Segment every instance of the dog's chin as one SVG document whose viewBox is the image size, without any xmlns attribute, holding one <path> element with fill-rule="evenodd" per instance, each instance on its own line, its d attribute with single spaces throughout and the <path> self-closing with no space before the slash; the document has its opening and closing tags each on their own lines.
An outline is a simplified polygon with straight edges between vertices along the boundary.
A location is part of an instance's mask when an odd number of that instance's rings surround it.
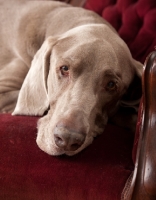
<svg viewBox="0 0 156 200">
<path fill-rule="evenodd" d="M 86 139 L 84 143 L 81 147 L 74 151 L 66 151 L 56 146 L 55 143 L 51 142 L 53 143 L 46 142 L 45 144 L 45 141 L 39 140 L 42 138 L 38 137 L 37 136 L 36 142 L 39 148 L 46 153 L 53 156 L 58 156 L 63 155 L 72 156 L 78 154 L 80 152 L 92 143 L 93 139 L 93 137 L 90 137 Z"/>
</svg>

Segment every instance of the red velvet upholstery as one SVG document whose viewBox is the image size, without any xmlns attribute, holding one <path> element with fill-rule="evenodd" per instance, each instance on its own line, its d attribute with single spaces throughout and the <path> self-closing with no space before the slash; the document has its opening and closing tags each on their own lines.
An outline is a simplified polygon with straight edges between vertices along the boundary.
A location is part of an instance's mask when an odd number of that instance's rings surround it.
<svg viewBox="0 0 156 200">
<path fill-rule="evenodd" d="M 35 141 L 36 135 L 36 123 L 38 118 L 32 117 L 17 116 L 13 117 L 10 115 L 4 114 L 0 116 L 0 153 L 1 157 L 0 162 L 0 200 L 103 200 L 119 200 L 123 188 L 126 181 L 133 169 L 133 163 L 131 157 L 131 152 L 133 141 L 133 137 L 131 133 L 120 128 L 109 125 L 107 126 L 104 134 L 95 139 L 94 143 L 89 147 L 76 156 L 70 157 L 65 156 L 57 157 L 50 156 L 40 150 L 37 146 Z"/>
<path fill-rule="evenodd" d="M 38 118 L 34 117 L 14 116 L 3 114 L 0 117 L 0 153 L 1 157 L 0 162 L 0 200 L 104 200 L 119 200 L 126 181 L 133 170 L 132 153 L 133 135 L 129 132 L 121 128 L 110 125 L 107 126 L 103 134 L 96 139 L 93 144 L 79 154 L 73 157 L 59 156 L 61 157 L 52 157 L 41 151 L 37 146 L 35 141 L 36 135 L 36 123 Z M 87 0 L 85 7 L 97 12 L 108 20 L 116 29 L 129 46 L 134 58 L 143 62 L 148 53 L 152 50 L 156 44 L 156 0 Z M 134 160 L 137 146 L 137 136 L 133 151 Z"/>
<path fill-rule="evenodd" d="M 86 8 L 94 11 L 98 13 L 108 21 L 115 27 L 119 34 L 125 41 L 128 45 L 131 51 L 134 58 L 142 62 L 144 62 L 146 57 L 150 52 L 154 50 L 154 46 L 156 45 L 156 1 L 154 0 L 95 0 L 87 0 L 85 7 Z"/>
</svg>

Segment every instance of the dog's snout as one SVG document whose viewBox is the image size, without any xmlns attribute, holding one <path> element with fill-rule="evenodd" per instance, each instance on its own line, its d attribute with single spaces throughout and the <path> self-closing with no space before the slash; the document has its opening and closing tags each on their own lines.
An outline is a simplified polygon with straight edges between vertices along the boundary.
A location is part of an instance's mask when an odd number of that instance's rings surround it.
<svg viewBox="0 0 156 200">
<path fill-rule="evenodd" d="M 78 149 L 83 143 L 85 139 L 85 135 L 84 133 L 71 130 L 69 128 L 62 126 L 56 126 L 54 130 L 54 136 L 55 144 L 60 148 L 64 149 L 66 151 L 74 151 Z"/>
</svg>

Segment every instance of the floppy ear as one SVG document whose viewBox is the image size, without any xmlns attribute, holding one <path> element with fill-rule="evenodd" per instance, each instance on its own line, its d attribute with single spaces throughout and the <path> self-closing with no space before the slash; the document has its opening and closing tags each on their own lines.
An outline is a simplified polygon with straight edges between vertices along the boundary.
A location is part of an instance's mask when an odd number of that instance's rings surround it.
<svg viewBox="0 0 156 200">
<path fill-rule="evenodd" d="M 141 80 L 143 69 L 143 65 L 139 62 L 133 59 L 132 62 L 132 68 L 134 72 L 134 75 L 130 84 L 126 92 L 123 96 L 121 100 L 120 105 L 123 107 L 132 108 L 137 111 L 141 96 L 142 96 L 142 84 Z"/>
<path fill-rule="evenodd" d="M 118 110 L 112 118 L 110 118 L 110 121 L 115 124 L 122 127 L 127 128 L 134 132 L 135 130 L 137 118 L 138 109 L 139 107 L 140 99 L 142 95 L 142 88 L 141 79 L 143 70 L 143 66 L 141 63 L 134 60 L 133 59 L 132 66 L 132 70 L 134 71 L 132 80 L 126 92 L 120 101 Z"/>
<path fill-rule="evenodd" d="M 48 109 L 49 105 L 49 103 L 47 91 L 47 78 L 49 70 L 50 61 L 50 57 L 52 49 L 52 46 L 56 43 L 56 39 L 50 37 L 45 40 L 45 41 L 35 55 L 33 60 L 32 61 L 30 69 L 25 79 L 21 88 L 15 109 L 12 115 L 32 115 L 39 116 L 43 115 L 46 110 Z"/>
</svg>

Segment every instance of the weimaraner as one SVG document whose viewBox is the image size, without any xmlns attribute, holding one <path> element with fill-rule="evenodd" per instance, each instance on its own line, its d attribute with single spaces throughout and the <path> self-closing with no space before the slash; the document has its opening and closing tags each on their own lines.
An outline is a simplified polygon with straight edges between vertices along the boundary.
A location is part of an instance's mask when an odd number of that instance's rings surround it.
<svg viewBox="0 0 156 200">
<path fill-rule="evenodd" d="M 0 0 L 0 101 L 0 113 L 13 112 L 13 115 L 23 115 L 42 116 L 38 122 L 37 145 L 44 151 L 51 155 L 74 155 L 92 143 L 94 137 L 103 132 L 104 128 L 107 123 L 108 119 L 115 115 L 122 105 L 131 107 L 135 107 L 136 101 L 128 94 L 133 92 L 138 85 L 134 85 L 134 80 L 141 76 L 142 72 L 142 64 L 133 59 L 127 46 L 112 27 L 109 23 L 93 12 L 81 8 L 73 7 L 64 3 L 48 1 L 26 1 Z"/>
</svg>

